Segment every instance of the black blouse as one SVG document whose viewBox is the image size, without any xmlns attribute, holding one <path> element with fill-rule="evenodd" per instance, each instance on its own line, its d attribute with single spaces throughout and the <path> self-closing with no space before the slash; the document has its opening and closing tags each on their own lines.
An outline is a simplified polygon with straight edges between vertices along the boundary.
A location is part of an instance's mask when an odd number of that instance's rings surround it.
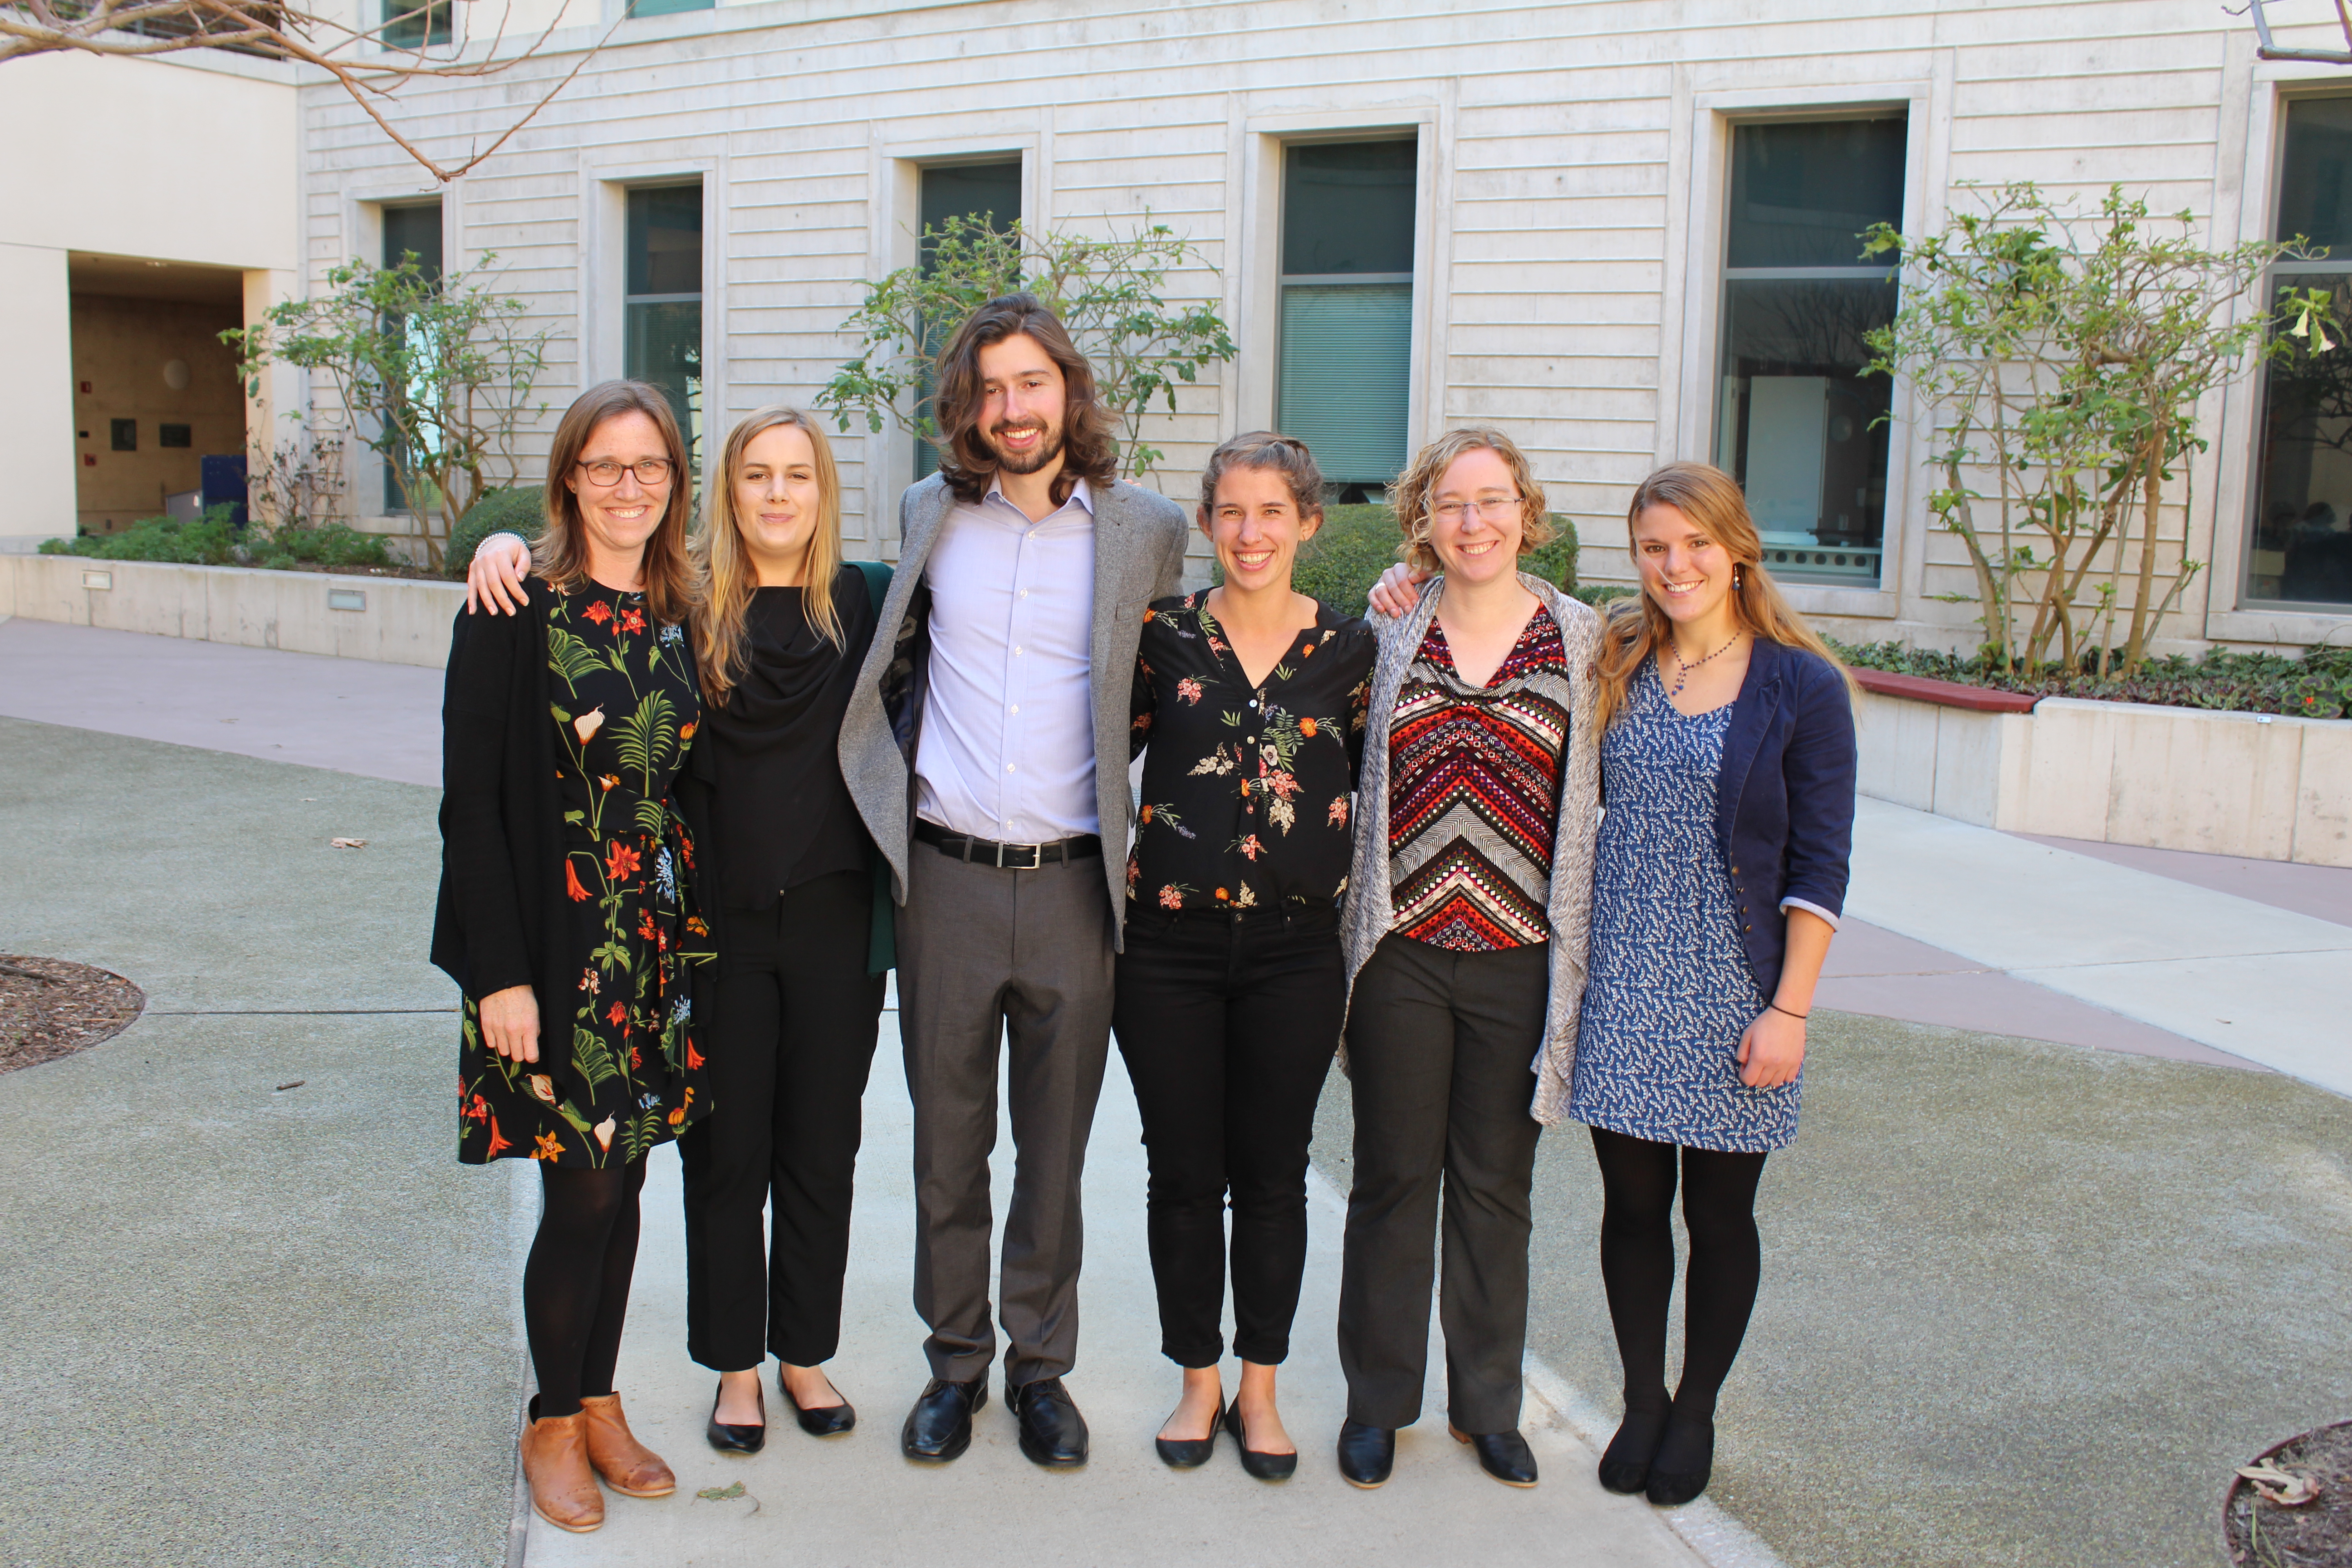
<svg viewBox="0 0 2352 1568">
<path fill-rule="evenodd" d="M 1205 605 L 1207 590 L 1156 602 L 1144 616 L 1132 700 L 1132 748 L 1146 755 L 1136 841 L 1128 868 L 1129 898 L 1163 909 L 1253 909 L 1286 903 L 1328 906 L 1343 894 L 1351 857 L 1350 799 L 1360 753 L 1376 640 L 1368 625 L 1319 605 L 1317 619 L 1255 689 Z"/>
<path fill-rule="evenodd" d="M 711 857 L 724 905 L 733 909 L 772 907 L 782 891 L 828 873 L 867 868 L 871 839 L 841 776 L 836 746 L 844 714 L 872 637 L 876 619 L 863 576 L 854 566 L 843 566 L 833 583 L 833 607 L 841 623 L 845 646 L 837 647 L 809 622 L 801 588 L 760 588 L 746 613 L 746 664 L 724 707 L 707 707 L 703 717 L 717 764 L 711 798 L 716 840 Z"/>
</svg>

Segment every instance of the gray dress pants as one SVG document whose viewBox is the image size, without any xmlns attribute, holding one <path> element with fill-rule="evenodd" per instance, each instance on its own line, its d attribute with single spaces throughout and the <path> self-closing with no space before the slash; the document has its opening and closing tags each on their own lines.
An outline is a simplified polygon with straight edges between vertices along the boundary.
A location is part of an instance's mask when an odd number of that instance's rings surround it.
<svg viewBox="0 0 2352 1568">
<path fill-rule="evenodd" d="M 988 1163 L 998 1127 L 999 1040 L 1006 1042 L 1010 1121 L 1017 1154 L 1002 1247 L 1002 1306 L 1008 1381 L 1014 1385 L 1070 1372 L 1079 1331 L 1076 1290 L 1082 1255 L 1081 1178 L 1088 1137 L 1104 1076 L 1113 1005 L 1114 922 L 1102 864 L 1093 858 L 1023 871 L 964 863 L 919 841 L 909 845 L 908 900 L 898 923 L 900 1020 L 913 1118 L 913 1169 L 918 1215 L 913 1303 L 930 1331 L 925 1348 L 933 1375 L 960 1383 L 986 1373 L 996 1352 L 989 1296 L 992 1218 Z"/>
<path fill-rule="evenodd" d="M 1442 1229 L 1440 1312 L 1446 1355 L 1449 1420 L 1466 1434 L 1515 1430 L 1520 1419 L 1528 1284 L 1532 1167 L 1541 1128 L 1530 1113 L 1549 987 L 1548 945 L 1462 954 L 1392 934 L 1383 940 L 1355 980 L 1346 1030 L 1355 1126 L 1353 1178 L 1345 1232 L 1338 1342 L 1352 1419 L 1398 1429 L 1420 1418 L 1426 1367 L 1434 1233 Z"/>
</svg>

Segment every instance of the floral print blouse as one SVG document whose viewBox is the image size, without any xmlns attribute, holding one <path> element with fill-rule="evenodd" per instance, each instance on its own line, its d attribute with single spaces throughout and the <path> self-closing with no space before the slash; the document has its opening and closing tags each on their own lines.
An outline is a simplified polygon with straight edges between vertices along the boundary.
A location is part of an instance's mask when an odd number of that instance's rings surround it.
<svg viewBox="0 0 2352 1568">
<path fill-rule="evenodd" d="M 1152 604 L 1144 617 L 1132 698 L 1132 749 L 1146 757 L 1136 837 L 1127 870 L 1129 899 L 1161 910 L 1247 910 L 1285 904 L 1330 906 L 1344 893 L 1351 855 L 1350 810 L 1377 641 L 1367 625 L 1318 605 L 1318 616 L 1260 685 L 1253 688 L 1210 611 L 1207 590 Z"/>
</svg>

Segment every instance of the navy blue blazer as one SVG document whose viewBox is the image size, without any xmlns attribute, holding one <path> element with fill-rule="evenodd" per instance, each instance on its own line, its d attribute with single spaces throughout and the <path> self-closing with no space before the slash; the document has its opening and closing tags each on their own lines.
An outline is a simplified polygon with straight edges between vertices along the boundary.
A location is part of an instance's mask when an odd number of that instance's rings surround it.
<svg viewBox="0 0 2352 1568">
<path fill-rule="evenodd" d="M 1786 952 L 1786 906 L 1799 904 L 1837 922 L 1847 889 L 1857 780 L 1857 749 L 1849 691 L 1840 672 L 1815 653 L 1760 637 L 1753 640 L 1748 668 L 1726 736 L 1718 780 L 1717 834 L 1732 880 L 1745 954 L 1759 989 L 1769 1002 L 1776 993 Z"/>
</svg>

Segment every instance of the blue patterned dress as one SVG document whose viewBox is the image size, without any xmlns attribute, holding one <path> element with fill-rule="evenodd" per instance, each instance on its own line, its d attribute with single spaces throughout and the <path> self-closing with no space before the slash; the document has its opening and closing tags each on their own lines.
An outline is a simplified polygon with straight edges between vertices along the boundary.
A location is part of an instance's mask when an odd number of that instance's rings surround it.
<svg viewBox="0 0 2352 1568">
<path fill-rule="evenodd" d="M 1765 1005 L 1741 948 L 1733 890 L 1716 833 L 1717 782 L 1733 704 L 1694 718 L 1672 708 L 1652 659 L 1630 680 L 1625 707 L 1601 742 L 1605 810 L 1598 838 L 1592 906 L 1590 976 L 1582 1002 L 1569 1113 L 1576 1121 L 1637 1138 L 1724 1152 L 1763 1152 L 1784 1147 L 1795 1137 L 1802 1078 L 1774 1089 L 1756 1089 L 1740 1083 L 1735 1056 L 1741 1035 Z"/>
</svg>

